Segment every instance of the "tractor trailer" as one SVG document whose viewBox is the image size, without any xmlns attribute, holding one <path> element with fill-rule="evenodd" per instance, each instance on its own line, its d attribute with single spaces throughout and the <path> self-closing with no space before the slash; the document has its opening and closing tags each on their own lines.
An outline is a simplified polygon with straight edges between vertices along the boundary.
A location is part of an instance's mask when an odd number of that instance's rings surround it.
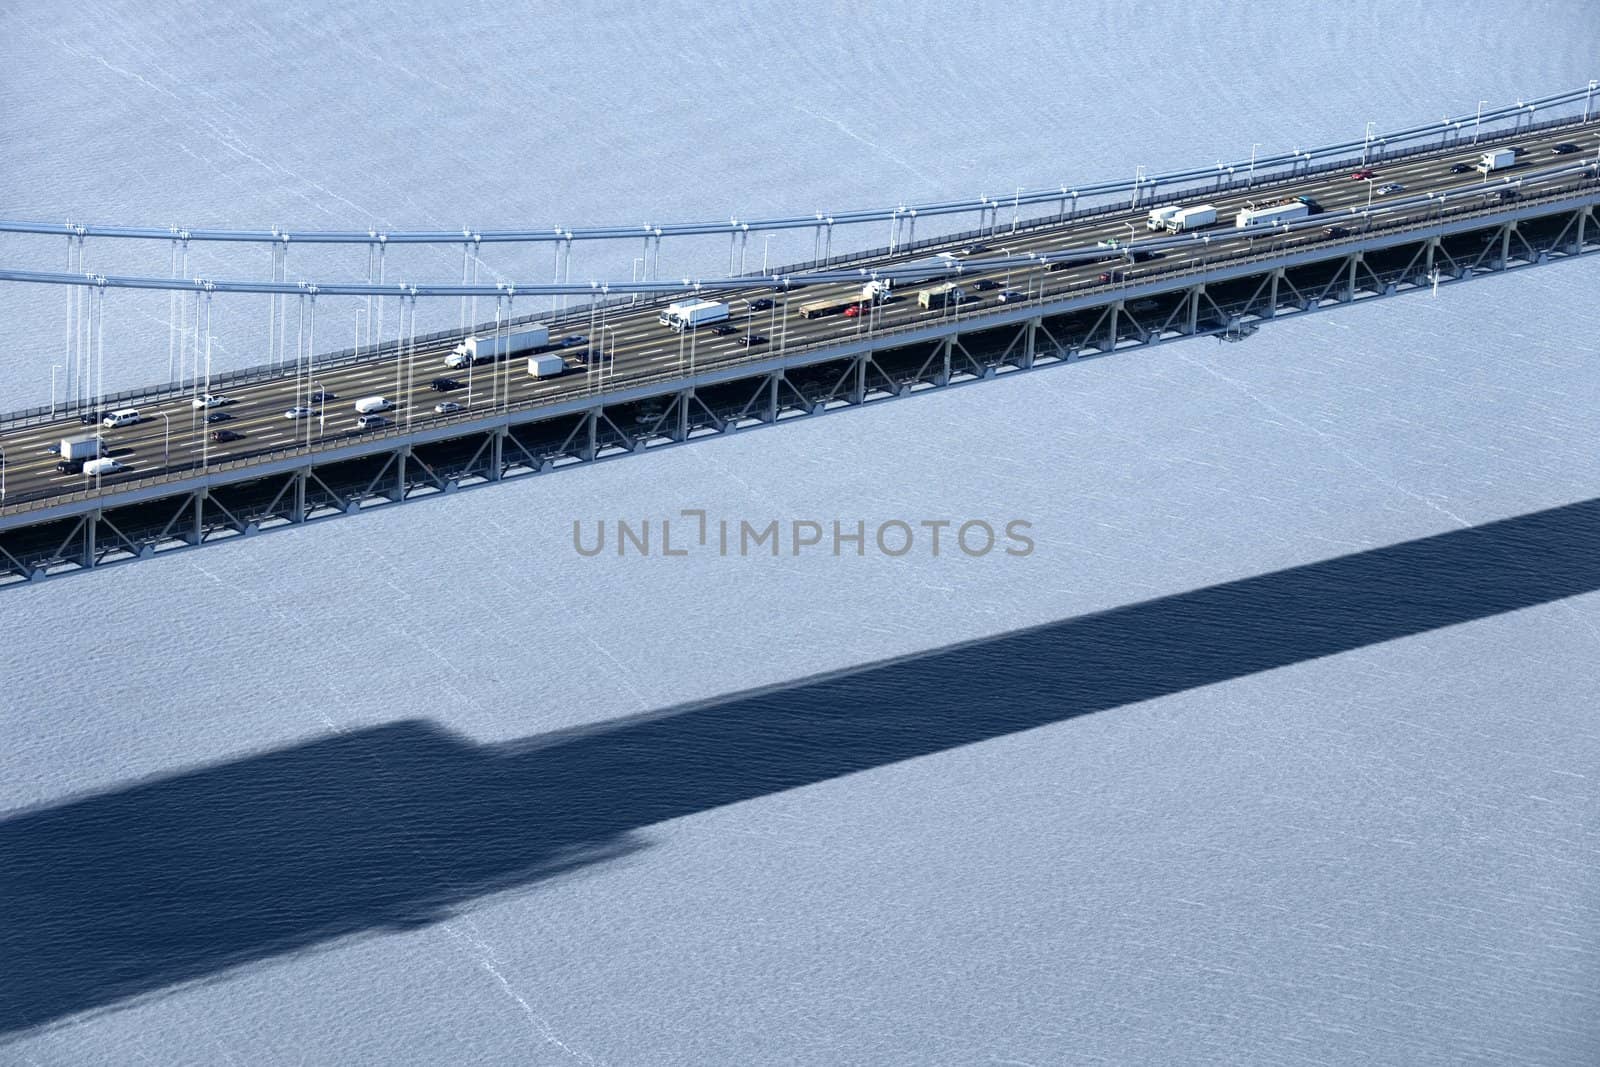
<svg viewBox="0 0 1600 1067">
<path fill-rule="evenodd" d="M 892 291 L 887 281 L 874 280 L 863 286 L 859 292 L 849 291 L 830 297 L 819 298 L 799 305 L 798 312 L 801 317 L 810 319 L 844 310 L 853 305 L 860 305 L 881 302 L 887 299 Z"/>
<path fill-rule="evenodd" d="M 1288 199 L 1242 209 L 1236 215 L 1235 224 L 1236 228 L 1250 228 L 1260 226 L 1272 226 L 1307 217 L 1311 214 L 1311 207 L 1300 199 Z"/>
<path fill-rule="evenodd" d="M 724 321 L 729 318 L 729 307 L 726 303 L 702 300 L 675 303 L 663 310 L 657 318 L 660 323 L 678 332 L 695 329 L 702 326 Z"/>
<path fill-rule="evenodd" d="M 520 329 L 502 336 L 468 337 L 445 358 L 444 365 L 449 368 L 456 369 L 518 355 L 533 349 L 547 346 L 549 342 L 548 326 L 538 325 Z"/>
<path fill-rule="evenodd" d="M 1211 225 L 1217 221 L 1217 211 L 1213 205 L 1198 205 L 1176 212 L 1166 223 L 1167 231 L 1175 234 Z"/>
</svg>

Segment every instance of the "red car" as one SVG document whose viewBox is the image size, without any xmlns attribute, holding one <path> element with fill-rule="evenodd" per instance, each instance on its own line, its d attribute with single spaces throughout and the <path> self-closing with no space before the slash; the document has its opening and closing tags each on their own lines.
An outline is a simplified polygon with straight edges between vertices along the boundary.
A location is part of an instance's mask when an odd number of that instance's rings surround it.
<svg viewBox="0 0 1600 1067">
<path fill-rule="evenodd" d="M 1370 168 L 1363 168 L 1355 171 L 1350 176 L 1352 180 L 1366 180 L 1376 178 L 1376 172 Z"/>
<path fill-rule="evenodd" d="M 858 304 L 851 304 L 844 310 L 844 317 L 859 317 L 862 313 L 862 305 Z"/>
</svg>

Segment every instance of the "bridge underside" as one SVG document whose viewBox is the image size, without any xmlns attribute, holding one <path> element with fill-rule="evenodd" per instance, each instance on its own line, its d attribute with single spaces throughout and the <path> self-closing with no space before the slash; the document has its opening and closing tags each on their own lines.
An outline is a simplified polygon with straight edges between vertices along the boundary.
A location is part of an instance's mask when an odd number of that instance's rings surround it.
<svg viewBox="0 0 1600 1067">
<path fill-rule="evenodd" d="M 1034 318 L 997 327 L 951 320 L 951 332 L 931 342 L 891 345 L 836 358 L 819 358 L 712 384 L 664 384 L 658 393 L 618 403 L 597 396 L 592 407 L 554 417 L 533 411 L 513 414 L 504 425 L 425 443 L 403 443 L 371 455 L 319 462 L 313 454 L 293 469 L 263 476 L 239 469 L 234 480 L 118 505 L 112 495 L 84 502 L 80 512 L 28 521 L 25 513 L 0 531 L 0 584 L 17 584 L 413 500 L 824 413 L 1199 334 L 1241 340 L 1265 321 L 1584 254 L 1600 248 L 1600 226 L 1593 205 L 1350 252 L 1326 246 L 1327 257 L 1206 282 L 1154 281 L 1124 295 L 1107 290 L 1104 302 L 1057 313 L 1045 306 Z"/>
</svg>

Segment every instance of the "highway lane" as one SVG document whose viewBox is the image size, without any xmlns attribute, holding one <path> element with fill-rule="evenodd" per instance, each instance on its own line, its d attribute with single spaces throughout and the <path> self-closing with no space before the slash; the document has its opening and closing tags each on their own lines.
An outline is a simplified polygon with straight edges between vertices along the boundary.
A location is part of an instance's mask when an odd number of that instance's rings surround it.
<svg viewBox="0 0 1600 1067">
<path fill-rule="evenodd" d="M 415 356 L 366 361 L 238 387 L 226 422 L 209 427 L 185 400 L 127 401 L 147 416 L 138 426 L 101 430 L 111 455 L 131 464 L 127 472 L 102 479 L 102 486 L 156 472 L 162 467 L 168 421 L 172 461 L 221 460 L 256 451 L 323 439 L 345 439 L 355 426 L 354 399 L 379 394 L 400 402 L 387 416 L 399 423 L 435 418 L 432 405 L 444 399 L 467 403 L 466 390 L 443 396 L 427 387 L 432 378 L 446 375 L 466 382 L 468 372 L 443 369 L 442 358 L 455 339 L 417 347 Z M 798 304 L 855 288 L 838 284 L 805 286 L 789 295 L 786 315 L 782 291 L 752 291 L 730 298 L 736 326 L 747 322 L 741 301 L 769 297 L 779 304 L 752 317 L 769 343 L 751 351 L 706 329 L 693 336 L 677 335 L 656 323 L 656 310 L 622 306 L 598 310 L 592 327 L 569 319 L 552 332 L 583 332 L 590 343 L 564 352 L 573 368 L 563 379 L 530 380 L 521 359 L 476 367 L 470 373 L 472 411 L 487 413 L 508 395 L 512 402 L 579 394 L 588 389 L 588 376 L 574 357 L 594 353 L 603 338 L 614 367 L 607 384 L 688 366 L 704 367 L 801 343 L 848 338 L 869 329 L 868 322 L 836 313 L 807 321 L 797 315 Z M 1196 194 L 1184 202 L 1216 204 L 1220 223 L 1209 230 L 1211 255 L 1220 255 L 1264 235 L 1231 227 L 1233 211 L 1249 202 L 1309 193 L 1328 211 L 1363 207 L 1368 201 L 1368 184 L 1339 171 L 1291 183 L 1213 197 Z M 83 475 L 57 473 L 47 446 L 63 437 L 93 430 L 74 418 L 6 431 L 0 441 L 6 455 L 7 502 L 45 490 L 67 492 L 84 487 Z M 1030 232 L 1001 232 L 980 239 L 989 257 L 1058 251 L 1113 238 L 1123 243 L 1149 238 L 1144 207 Z M 1406 185 L 1405 196 L 1488 185 L 1476 172 L 1449 174 L 1450 163 L 1476 159 L 1476 148 L 1463 145 L 1376 166 L 1375 186 L 1394 181 Z M 974 302 L 991 305 L 996 294 L 974 291 L 971 283 L 988 276 L 1035 295 L 1093 281 L 1108 265 L 1090 261 L 1048 274 L 1038 267 L 963 273 L 959 278 Z M 1516 140 L 1529 151 L 1511 176 L 1596 156 L 1595 123 L 1584 129 L 1564 128 Z M 872 331 L 926 320 L 941 313 L 921 310 L 910 295 L 877 308 L 870 321 Z M 282 411 L 305 398 L 312 381 L 337 395 L 310 420 L 287 420 Z M 1190 256 L 1173 252 L 1162 259 L 1129 269 L 1138 277 L 1189 263 Z M 245 435 L 241 441 L 226 444 L 203 441 L 206 431 L 225 427 Z M 1565 140 L 1581 145 L 1581 156 L 1552 156 L 1548 147 Z M 875 262 L 880 265 L 933 254 L 931 248 Z M 953 242 L 942 247 L 955 250 L 970 242 Z M 1385 198 L 1371 197 L 1376 212 Z"/>
</svg>

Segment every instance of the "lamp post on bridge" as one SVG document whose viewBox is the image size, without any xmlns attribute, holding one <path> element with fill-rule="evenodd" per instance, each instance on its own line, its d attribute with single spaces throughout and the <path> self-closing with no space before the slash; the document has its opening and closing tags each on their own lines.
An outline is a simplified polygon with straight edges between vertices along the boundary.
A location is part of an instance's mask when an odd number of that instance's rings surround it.
<svg viewBox="0 0 1600 1067">
<path fill-rule="evenodd" d="M 1483 100 L 1479 100 L 1475 116 L 1473 142 L 1474 146 L 1478 143 L 1479 135 L 1479 129 L 1481 125 L 1481 114 L 1483 106 L 1489 101 Z"/>
<path fill-rule="evenodd" d="M 1369 161 L 1369 155 L 1375 127 L 1375 121 L 1368 121 L 1366 124 L 1364 134 L 1362 165 L 1366 165 Z"/>
<path fill-rule="evenodd" d="M 170 419 L 168 415 L 165 411 L 159 410 L 157 412 L 162 418 L 164 422 L 163 469 L 170 468 Z"/>
<path fill-rule="evenodd" d="M 1583 121 L 1587 123 L 1590 119 L 1592 97 L 1597 86 L 1600 86 L 1600 81 L 1594 80 L 1590 80 L 1587 85 L 1586 102 L 1584 117 Z"/>
<path fill-rule="evenodd" d="M 58 370 L 62 369 L 60 364 L 51 364 L 51 385 L 50 389 L 51 401 L 51 407 L 50 416 L 53 420 L 56 415 L 56 374 Z"/>
<path fill-rule="evenodd" d="M 1260 143 L 1252 143 L 1248 174 L 1247 175 L 1247 189 L 1253 187 L 1253 174 L 1256 158 L 1257 149 L 1260 147 Z"/>
</svg>

